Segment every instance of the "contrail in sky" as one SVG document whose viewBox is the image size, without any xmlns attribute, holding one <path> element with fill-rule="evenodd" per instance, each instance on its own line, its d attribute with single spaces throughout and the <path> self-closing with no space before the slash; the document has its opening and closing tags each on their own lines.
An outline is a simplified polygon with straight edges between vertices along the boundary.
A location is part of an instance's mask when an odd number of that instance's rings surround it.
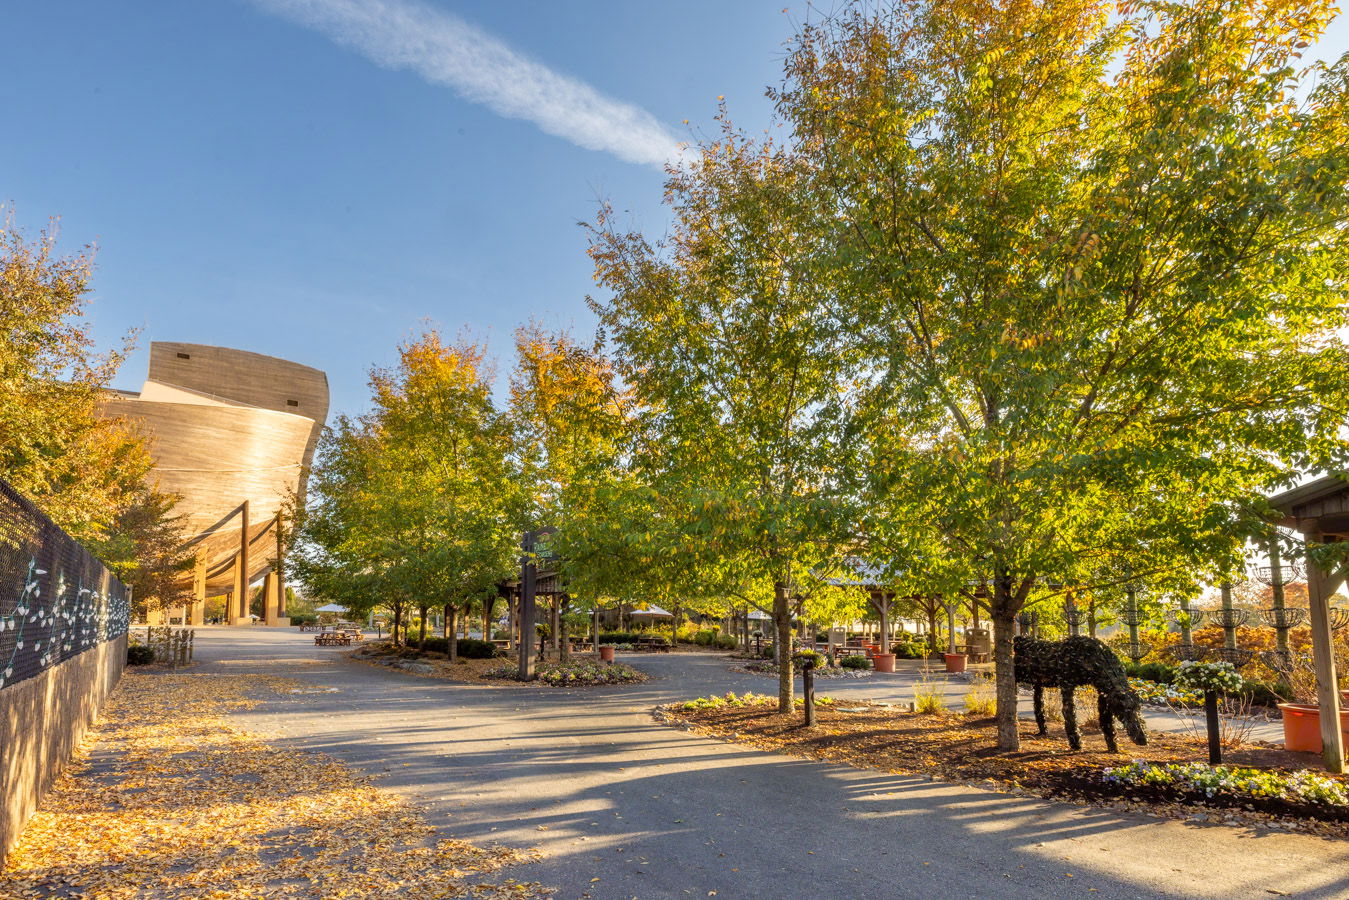
<svg viewBox="0 0 1349 900">
<path fill-rule="evenodd" d="M 450 86 L 468 100 L 484 105 L 503 116 L 531 121 L 544 131 L 587 149 L 606 151 L 625 161 L 660 167 L 681 157 L 681 147 L 671 132 L 649 113 L 639 107 L 604 96 L 584 82 L 555 71 L 519 53 L 488 33 L 449 13 L 414 0 L 252 0 L 262 9 L 319 31 L 337 43 L 354 49 L 384 68 L 412 70 L 428 82 Z"/>
</svg>

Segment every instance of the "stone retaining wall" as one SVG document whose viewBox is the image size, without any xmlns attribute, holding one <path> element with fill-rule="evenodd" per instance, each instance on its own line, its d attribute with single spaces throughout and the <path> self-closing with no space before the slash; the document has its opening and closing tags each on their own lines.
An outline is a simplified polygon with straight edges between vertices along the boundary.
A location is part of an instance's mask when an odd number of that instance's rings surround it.
<svg viewBox="0 0 1349 900">
<path fill-rule="evenodd" d="M 108 640 L 26 680 L 0 690 L 0 863 L 16 842 L 23 827 L 59 773 L 69 761 L 107 697 L 120 679 L 126 660 L 127 635 Z"/>
</svg>

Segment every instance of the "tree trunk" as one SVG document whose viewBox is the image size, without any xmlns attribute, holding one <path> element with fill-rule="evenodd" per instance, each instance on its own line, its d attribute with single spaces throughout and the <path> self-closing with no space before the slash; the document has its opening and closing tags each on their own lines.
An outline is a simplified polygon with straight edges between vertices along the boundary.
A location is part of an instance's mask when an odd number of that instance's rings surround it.
<svg viewBox="0 0 1349 900">
<path fill-rule="evenodd" d="M 554 620 L 558 623 L 556 631 L 559 650 L 559 660 L 566 663 L 569 659 L 570 651 L 566 619 L 566 607 L 569 603 L 569 599 L 564 601 L 563 597 L 558 597 L 556 601 L 557 605 Z"/>
<path fill-rule="evenodd" d="M 443 636 L 448 642 L 452 637 L 450 622 L 450 618 L 451 604 L 444 604 L 442 611 L 443 616 L 442 627 Z"/>
<path fill-rule="evenodd" d="M 592 621 L 592 650 L 598 657 L 599 647 L 599 641 L 601 610 L 597 603 L 593 610 Z"/>
<path fill-rule="evenodd" d="M 561 597 L 557 595 L 553 595 L 550 610 L 550 633 L 552 648 L 560 657 L 561 649 L 560 633 L 561 627 Z"/>
<path fill-rule="evenodd" d="M 993 651 L 996 685 L 996 715 L 999 749 L 1006 751 L 1015 751 L 1020 749 L 1017 715 L 1018 699 L 1014 665 L 1013 642 L 1016 609 L 1010 574 L 1003 573 L 997 577 L 991 615 L 993 622 Z"/>
<path fill-rule="evenodd" d="M 393 605 L 394 618 L 393 621 L 392 642 L 395 647 L 400 646 L 401 642 L 402 606 L 401 602 Z"/>
<path fill-rule="evenodd" d="M 458 642 L 456 632 L 457 608 L 451 605 L 446 605 L 446 629 L 448 633 L 447 646 L 447 653 L 451 662 L 457 661 L 457 644 Z"/>
<path fill-rule="evenodd" d="M 786 585 L 778 581 L 774 587 L 775 592 L 773 610 L 773 619 L 776 629 L 777 660 L 779 669 L 779 714 L 791 714 L 794 710 L 794 680 L 791 655 L 791 620 Z"/>
<path fill-rule="evenodd" d="M 886 654 L 891 652 L 890 634 L 891 630 L 889 619 L 890 598 L 882 593 L 878 600 L 878 606 L 880 615 L 881 653 Z"/>
</svg>

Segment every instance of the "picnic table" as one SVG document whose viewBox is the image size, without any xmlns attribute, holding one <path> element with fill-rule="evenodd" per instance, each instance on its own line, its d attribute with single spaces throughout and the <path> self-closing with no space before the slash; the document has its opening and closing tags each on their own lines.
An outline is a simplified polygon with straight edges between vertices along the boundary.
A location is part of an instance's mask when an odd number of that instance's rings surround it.
<svg viewBox="0 0 1349 900">
<path fill-rule="evenodd" d="M 353 635 L 343 632 L 325 632 L 315 635 L 315 645 L 320 646 L 349 645 L 353 643 Z"/>
<path fill-rule="evenodd" d="M 635 650 L 640 650 L 656 652 L 670 652 L 671 648 L 670 644 L 663 638 L 659 637 L 648 637 L 644 636 L 638 638 L 633 646 Z"/>
</svg>

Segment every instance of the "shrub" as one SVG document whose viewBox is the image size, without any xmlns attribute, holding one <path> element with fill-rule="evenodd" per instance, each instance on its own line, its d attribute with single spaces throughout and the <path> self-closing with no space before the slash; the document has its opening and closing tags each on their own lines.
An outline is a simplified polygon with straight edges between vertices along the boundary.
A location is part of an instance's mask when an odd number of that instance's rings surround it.
<svg viewBox="0 0 1349 900">
<path fill-rule="evenodd" d="M 844 668 L 853 669 L 868 669 L 872 666 L 870 660 L 861 655 L 851 655 L 842 657 L 838 659 L 838 665 Z"/>
<path fill-rule="evenodd" d="M 915 691 L 915 712 L 922 714 L 942 714 L 946 713 L 944 684 L 939 682 L 920 682 Z"/>
<path fill-rule="evenodd" d="M 1132 673 L 1136 677 L 1162 684 L 1174 684 L 1176 677 L 1176 667 L 1158 662 L 1153 662 L 1136 666 L 1137 671 Z"/>
<path fill-rule="evenodd" d="M 891 648 L 891 652 L 895 654 L 897 658 L 906 659 L 919 659 L 925 657 L 928 649 L 921 643 L 905 640 L 895 641 Z"/>
<path fill-rule="evenodd" d="M 318 619 L 317 614 L 294 614 L 289 616 L 290 624 L 293 626 L 307 625 L 317 623 Z"/>
<path fill-rule="evenodd" d="M 1287 702 L 1292 696 L 1292 687 L 1285 682 L 1273 682 L 1253 680 L 1248 679 L 1245 683 L 1244 692 L 1249 694 L 1251 705 L 1273 707 L 1280 703 Z"/>
<path fill-rule="evenodd" d="M 641 635 L 639 633 L 627 631 L 608 631 L 599 633 L 599 642 L 602 644 L 634 644 Z"/>
<path fill-rule="evenodd" d="M 154 651 L 148 646 L 136 644 L 128 645 L 126 663 L 133 666 L 150 664 L 154 662 Z"/>
<path fill-rule="evenodd" d="M 495 645 L 490 642 L 471 638 L 458 638 L 456 642 L 456 652 L 459 657 L 470 659 L 490 659 L 496 655 Z M 448 639 L 441 637 L 428 637 L 425 642 L 424 651 L 448 655 L 449 651 Z M 408 641 L 411 648 L 417 649 L 419 645 L 418 638 L 414 637 Z"/>
<path fill-rule="evenodd" d="M 793 656 L 793 668 L 798 671 L 804 670 L 807 663 L 811 663 L 813 668 L 818 670 L 827 667 L 829 663 L 828 657 L 824 654 L 819 653 L 813 650 L 803 650 Z"/>
<path fill-rule="evenodd" d="M 994 715 L 996 711 L 996 696 L 991 683 L 985 680 L 981 680 L 972 686 L 963 698 L 966 711 L 972 715 L 984 717 Z"/>
<path fill-rule="evenodd" d="M 467 638 L 462 638 L 457 641 L 456 651 L 459 657 L 470 659 L 492 659 L 496 654 L 496 646 L 489 641 Z"/>
<path fill-rule="evenodd" d="M 717 634 L 714 641 L 714 645 L 716 649 L 734 649 L 737 645 L 737 641 L 732 635 L 724 634 Z"/>
</svg>

